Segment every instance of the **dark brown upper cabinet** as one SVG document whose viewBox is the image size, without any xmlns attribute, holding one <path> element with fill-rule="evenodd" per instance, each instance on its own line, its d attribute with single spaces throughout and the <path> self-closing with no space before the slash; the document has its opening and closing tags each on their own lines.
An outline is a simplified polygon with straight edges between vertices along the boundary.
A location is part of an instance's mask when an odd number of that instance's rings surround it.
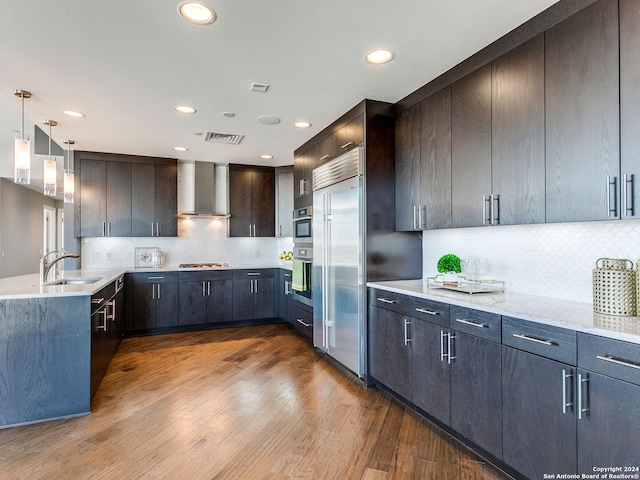
<svg viewBox="0 0 640 480">
<path fill-rule="evenodd" d="M 468 227 L 486 224 L 492 208 L 491 195 L 491 162 L 492 158 L 491 117 L 492 108 L 491 95 L 492 90 L 491 75 L 491 65 L 489 64 L 473 72 L 452 85 L 452 116 L 451 147 L 452 169 L 452 227 Z"/>
<path fill-rule="evenodd" d="M 492 62 L 492 93 L 491 162 L 492 202 L 493 212 L 492 223 L 506 225 L 540 223 L 545 222 L 545 154 L 544 83 L 544 35 L 539 35 Z"/>
<path fill-rule="evenodd" d="M 620 189 L 619 65 L 618 0 L 601 0 L 545 32 L 546 138 L 546 221 L 553 222 L 602 220 L 620 217 L 619 193 Z"/>
<path fill-rule="evenodd" d="M 275 168 L 253 166 L 235 165 L 231 164 L 229 168 L 229 208 L 231 216 L 229 223 L 229 237 L 275 237 Z"/>
<path fill-rule="evenodd" d="M 640 116 L 640 90 L 638 86 L 640 82 L 640 30 L 640 3 L 636 0 L 620 0 L 619 4 L 620 12 L 620 104 L 621 176 L 621 206 L 620 210 L 621 218 L 640 218 L 640 203 L 635 199 L 640 180 Z"/>
</svg>

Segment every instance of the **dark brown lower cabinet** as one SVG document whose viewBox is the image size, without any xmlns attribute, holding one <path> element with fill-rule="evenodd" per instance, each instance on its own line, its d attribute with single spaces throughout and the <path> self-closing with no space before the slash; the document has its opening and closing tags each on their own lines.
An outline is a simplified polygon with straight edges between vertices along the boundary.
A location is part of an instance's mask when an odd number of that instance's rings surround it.
<svg viewBox="0 0 640 480">
<path fill-rule="evenodd" d="M 178 297 L 179 309 L 179 325 L 202 325 L 214 323 L 229 322 L 233 320 L 233 289 L 232 272 L 228 270 L 216 272 L 179 272 L 179 293 Z"/>
<path fill-rule="evenodd" d="M 156 273 L 138 273 L 131 275 L 131 284 L 129 290 L 131 292 L 130 325 L 129 331 L 141 331 L 166 327 L 173 327 L 179 325 L 178 314 L 178 277 L 177 272 L 160 272 Z"/>
<path fill-rule="evenodd" d="M 274 269 L 254 269 L 250 270 L 233 270 L 233 321 L 241 321 L 272 318 L 275 317 L 275 302 L 274 298 L 275 286 Z"/>
<path fill-rule="evenodd" d="M 577 461 L 576 417 L 574 402 L 573 388 L 576 377 L 576 369 L 568 365 L 509 347 L 502 346 L 502 404 L 503 426 L 503 461 L 530 479 L 543 479 L 545 474 L 571 474 L 576 471 Z"/>
</svg>

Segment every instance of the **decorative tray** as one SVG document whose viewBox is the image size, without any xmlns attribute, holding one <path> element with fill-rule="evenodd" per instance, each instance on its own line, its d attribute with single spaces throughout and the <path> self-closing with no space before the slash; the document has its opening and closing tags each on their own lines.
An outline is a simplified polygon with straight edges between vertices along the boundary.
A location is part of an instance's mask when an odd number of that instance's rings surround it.
<svg viewBox="0 0 640 480">
<path fill-rule="evenodd" d="M 478 293 L 487 293 L 504 292 L 505 286 L 505 282 L 503 281 L 483 279 L 485 280 L 471 280 L 459 275 L 457 284 L 445 284 L 442 279 L 442 277 L 427 277 L 427 288 L 435 288 L 444 289 L 471 294 Z"/>
</svg>

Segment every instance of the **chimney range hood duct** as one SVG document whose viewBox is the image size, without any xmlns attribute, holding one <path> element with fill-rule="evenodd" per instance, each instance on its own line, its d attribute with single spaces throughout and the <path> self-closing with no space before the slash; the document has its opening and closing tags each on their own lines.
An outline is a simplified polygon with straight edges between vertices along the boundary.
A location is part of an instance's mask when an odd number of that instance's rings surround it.
<svg viewBox="0 0 640 480">
<path fill-rule="evenodd" d="M 178 196 L 180 217 L 195 218 L 228 218 L 231 216 L 227 213 L 227 194 L 228 166 L 206 162 L 195 162 L 191 163 L 179 162 L 178 167 Z"/>
</svg>

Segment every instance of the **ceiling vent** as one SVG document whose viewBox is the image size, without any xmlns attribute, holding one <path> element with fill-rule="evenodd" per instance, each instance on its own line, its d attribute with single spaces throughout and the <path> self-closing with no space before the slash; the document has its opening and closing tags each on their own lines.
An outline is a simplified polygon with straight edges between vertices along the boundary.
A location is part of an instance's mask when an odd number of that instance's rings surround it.
<svg viewBox="0 0 640 480">
<path fill-rule="evenodd" d="M 222 133 L 214 132 L 206 132 L 204 137 L 204 141 L 208 142 L 226 144 L 230 144 L 237 145 L 241 142 L 245 135 L 231 134 Z"/>
<path fill-rule="evenodd" d="M 267 91 L 269 87 L 269 85 L 260 83 L 253 82 L 250 87 L 250 90 L 263 93 Z"/>
</svg>

